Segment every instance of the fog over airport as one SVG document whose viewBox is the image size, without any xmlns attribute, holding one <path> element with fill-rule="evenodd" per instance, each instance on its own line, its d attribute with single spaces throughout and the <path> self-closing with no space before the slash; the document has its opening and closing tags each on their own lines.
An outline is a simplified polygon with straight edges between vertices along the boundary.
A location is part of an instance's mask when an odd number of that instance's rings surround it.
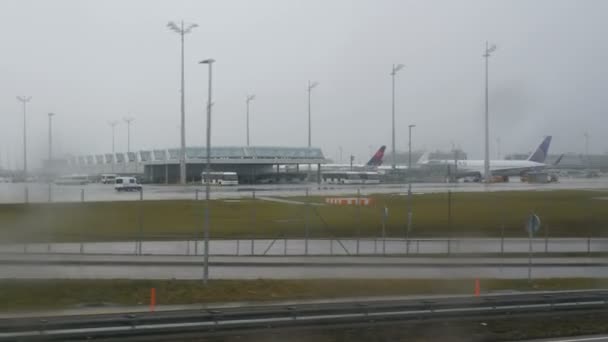
<svg viewBox="0 0 608 342">
<path fill-rule="evenodd" d="M 483 157 L 484 50 L 486 40 L 499 46 L 490 59 L 490 102 L 492 157 L 496 157 L 495 139 L 500 137 L 503 155 L 510 152 L 528 152 L 536 147 L 544 135 L 554 135 L 551 152 L 584 152 L 584 132 L 590 133 L 590 153 L 605 153 L 608 146 L 602 135 L 607 125 L 608 98 L 603 90 L 608 76 L 607 1 L 352 1 L 348 0 L 264 1 L 39 1 L 3 0 L 0 4 L 0 166 L 18 168 L 22 165 L 22 108 L 15 96 L 33 96 L 28 106 L 28 160 L 36 168 L 47 152 L 47 112 L 57 113 L 53 120 L 55 155 L 111 152 L 111 129 L 107 121 L 122 120 L 116 131 L 116 151 L 126 151 L 127 137 L 124 117 L 135 117 L 132 127 L 132 150 L 179 146 L 180 100 L 180 37 L 166 28 L 167 22 L 182 20 L 200 25 L 185 37 L 187 145 L 203 145 L 205 128 L 204 104 L 207 98 L 207 67 L 197 62 L 214 57 L 214 88 L 213 145 L 245 145 L 245 98 L 249 93 L 258 96 L 251 104 L 251 145 L 307 146 L 307 81 L 319 82 L 312 95 L 312 145 L 321 147 L 328 158 L 336 159 L 340 145 L 347 163 L 347 154 L 354 154 L 358 163 L 368 158 L 371 149 L 391 144 L 391 64 L 403 63 L 406 67 L 396 76 L 397 150 L 407 150 L 407 125 L 416 124 L 413 149 L 451 149 L 452 143 L 468 152 L 471 159 Z"/>
</svg>

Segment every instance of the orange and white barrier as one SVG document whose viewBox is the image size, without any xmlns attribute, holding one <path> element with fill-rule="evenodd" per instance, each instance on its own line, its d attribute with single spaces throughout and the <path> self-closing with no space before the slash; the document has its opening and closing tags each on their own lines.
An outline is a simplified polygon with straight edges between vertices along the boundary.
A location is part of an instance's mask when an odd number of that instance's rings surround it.
<svg viewBox="0 0 608 342">
<path fill-rule="evenodd" d="M 355 205 L 368 206 L 372 205 L 372 201 L 373 202 L 371 198 L 363 197 L 359 198 L 355 197 L 348 198 L 342 197 L 339 197 L 335 198 L 326 198 L 325 201 L 327 204 L 340 205 Z M 360 201 L 358 204 L 358 200 Z"/>
</svg>

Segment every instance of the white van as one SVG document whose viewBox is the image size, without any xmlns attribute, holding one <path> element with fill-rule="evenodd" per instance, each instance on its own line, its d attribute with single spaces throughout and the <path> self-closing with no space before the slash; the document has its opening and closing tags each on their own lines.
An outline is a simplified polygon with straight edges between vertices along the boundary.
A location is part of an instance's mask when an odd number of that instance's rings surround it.
<svg viewBox="0 0 608 342">
<path fill-rule="evenodd" d="M 133 177 L 115 177 L 114 187 L 116 191 L 141 191 L 142 187 L 141 185 L 137 183 L 137 179 Z"/>
<path fill-rule="evenodd" d="M 114 184 L 117 176 L 116 174 L 101 174 L 101 183 L 104 184 Z"/>
</svg>

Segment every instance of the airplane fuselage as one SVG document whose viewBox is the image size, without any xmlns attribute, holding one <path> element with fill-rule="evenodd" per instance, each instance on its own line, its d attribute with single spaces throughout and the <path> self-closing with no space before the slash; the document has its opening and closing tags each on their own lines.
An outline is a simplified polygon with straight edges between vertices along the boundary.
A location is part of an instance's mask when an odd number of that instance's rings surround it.
<svg viewBox="0 0 608 342">
<path fill-rule="evenodd" d="M 501 176 L 518 176 L 524 173 L 543 170 L 546 168 L 546 164 L 525 160 L 490 160 L 490 170 L 492 175 Z M 432 165 L 457 165 L 457 173 L 466 175 L 469 174 L 471 175 L 476 174 L 483 175 L 484 171 L 484 160 L 457 160 L 456 162 L 453 160 L 429 160 L 423 164 Z"/>
</svg>

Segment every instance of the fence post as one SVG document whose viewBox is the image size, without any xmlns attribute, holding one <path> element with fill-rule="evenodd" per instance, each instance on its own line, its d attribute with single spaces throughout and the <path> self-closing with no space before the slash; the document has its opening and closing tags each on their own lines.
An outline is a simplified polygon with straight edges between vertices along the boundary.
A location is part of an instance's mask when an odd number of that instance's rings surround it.
<svg viewBox="0 0 608 342">
<path fill-rule="evenodd" d="M 26 184 L 24 191 L 24 201 L 27 205 L 29 202 L 29 189 Z"/>
<path fill-rule="evenodd" d="M 286 236 L 284 239 L 284 243 L 283 254 L 286 255 L 287 255 L 287 246 L 288 240 Z"/>
<path fill-rule="evenodd" d="M 388 210 L 387 207 L 384 207 L 382 215 L 382 229 L 381 233 L 382 237 L 382 254 L 385 255 L 386 253 L 386 224 L 387 214 Z"/>
<path fill-rule="evenodd" d="M 199 199 L 199 189 L 195 189 L 195 200 L 198 201 Z"/>
<path fill-rule="evenodd" d="M 587 243 L 587 254 L 590 254 L 591 252 L 591 230 L 590 228 L 588 232 Z"/>
<path fill-rule="evenodd" d="M 329 244 L 330 242 L 330 256 L 333 256 L 333 237 L 330 237 Z"/>
<path fill-rule="evenodd" d="M 239 254 L 240 248 L 240 239 L 237 238 L 236 241 L 236 256 L 240 255 Z"/>
<path fill-rule="evenodd" d="M 83 187 L 81 190 L 80 196 L 81 202 L 84 202 L 85 200 L 85 195 L 84 197 L 85 191 Z"/>
<path fill-rule="evenodd" d="M 502 257 L 504 254 L 504 232 L 505 228 L 504 223 L 501 226 L 501 236 L 500 251 Z"/>
<path fill-rule="evenodd" d="M 51 185 L 52 186 L 50 181 L 49 180 L 48 187 L 48 202 L 51 203 L 52 201 L 52 189 Z"/>
<path fill-rule="evenodd" d="M 549 225 L 545 225 L 545 254 L 549 253 L 548 252 L 548 245 L 549 229 Z"/>
</svg>

